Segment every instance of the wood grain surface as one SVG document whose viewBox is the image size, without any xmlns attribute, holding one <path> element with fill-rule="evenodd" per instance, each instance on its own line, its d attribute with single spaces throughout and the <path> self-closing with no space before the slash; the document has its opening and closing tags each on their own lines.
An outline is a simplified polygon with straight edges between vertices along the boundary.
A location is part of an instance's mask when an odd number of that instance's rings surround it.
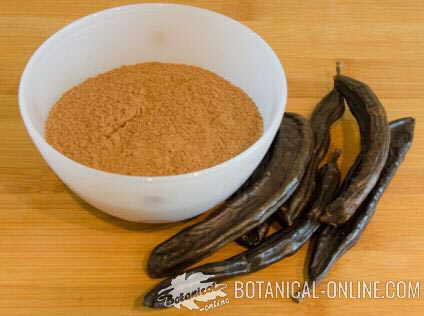
<svg viewBox="0 0 424 316">
<path fill-rule="evenodd" d="M 301 280 L 306 247 L 294 256 L 259 272 L 227 281 L 230 303 L 207 313 L 223 315 L 352 315 L 359 314 L 424 315 L 424 213 L 424 124 L 424 0 L 395 1 L 391 0 L 273 1 L 246 0 L 232 1 L 175 1 L 220 12 L 240 21 L 260 34 L 278 54 L 287 71 L 289 92 L 287 110 L 309 115 L 314 105 L 331 89 L 336 60 L 341 61 L 344 73 L 369 83 L 384 103 L 390 119 L 413 115 L 417 120 L 415 144 L 378 207 L 378 212 L 357 246 L 340 260 L 328 276 L 328 280 L 364 280 L 368 281 L 405 280 L 421 281 L 421 299 L 310 299 L 296 305 L 288 299 L 237 299 L 233 297 L 234 281 L 270 281 Z M 13 1 L 1 0 L 0 5 L 0 290 L 0 316 L 93 315 L 198 315 L 203 312 L 174 309 L 154 311 L 141 307 L 139 297 L 158 281 L 149 278 L 145 271 L 146 258 L 154 246 L 187 224 L 151 225 L 128 223 L 108 216 L 89 206 L 69 191 L 48 167 L 28 137 L 18 111 L 17 90 L 21 73 L 32 52 L 50 35 L 73 20 L 102 9 L 138 1 L 76 0 L 23 0 Z M 333 130 L 337 146 L 343 146 L 344 156 L 341 165 L 345 171 L 357 151 L 358 139 L 355 122 L 347 115 Z M 240 251 L 239 245 L 231 244 L 203 262 L 225 258 Z"/>
</svg>

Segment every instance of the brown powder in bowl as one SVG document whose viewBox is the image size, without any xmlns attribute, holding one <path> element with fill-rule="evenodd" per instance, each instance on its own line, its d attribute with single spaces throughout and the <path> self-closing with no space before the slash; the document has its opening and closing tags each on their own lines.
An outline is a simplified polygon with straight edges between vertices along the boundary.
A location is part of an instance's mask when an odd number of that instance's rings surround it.
<svg viewBox="0 0 424 316">
<path fill-rule="evenodd" d="M 65 93 L 50 111 L 45 130 L 46 139 L 49 144 L 73 160 L 94 168 L 120 174 L 144 176 L 163 176 L 181 174 L 196 171 L 216 165 L 233 157 L 245 150 L 259 138 L 263 131 L 262 120 L 253 102 L 243 91 L 212 72 L 197 67 L 178 64 L 167 64 L 154 62 L 121 67 L 89 79 Z"/>
</svg>

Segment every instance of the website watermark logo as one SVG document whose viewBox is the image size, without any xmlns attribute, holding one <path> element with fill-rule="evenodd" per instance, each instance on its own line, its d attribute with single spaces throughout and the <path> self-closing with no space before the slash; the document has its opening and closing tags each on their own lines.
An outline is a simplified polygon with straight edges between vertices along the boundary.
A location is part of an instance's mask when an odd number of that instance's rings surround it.
<svg viewBox="0 0 424 316">
<path fill-rule="evenodd" d="M 209 281 L 213 275 L 206 275 L 200 272 L 190 274 L 184 273 L 172 279 L 170 286 L 163 289 L 159 292 L 158 301 L 162 302 L 164 306 L 168 307 L 172 306 L 178 309 L 185 308 L 191 310 L 208 311 L 220 307 L 229 303 L 229 299 L 226 292 L 224 291 L 227 287 L 227 285 Z"/>
<path fill-rule="evenodd" d="M 387 280 L 383 281 L 375 280 L 371 281 L 359 280 L 354 281 L 350 280 L 335 280 L 322 283 L 319 287 L 315 282 L 310 283 L 297 281 L 266 281 L 249 281 L 245 282 L 239 281 L 235 281 L 234 288 L 234 299 L 246 298 L 265 299 L 287 298 L 298 299 L 308 298 L 317 299 L 324 297 L 330 299 L 420 299 L 424 298 L 422 293 L 423 285 L 419 280 Z"/>
</svg>

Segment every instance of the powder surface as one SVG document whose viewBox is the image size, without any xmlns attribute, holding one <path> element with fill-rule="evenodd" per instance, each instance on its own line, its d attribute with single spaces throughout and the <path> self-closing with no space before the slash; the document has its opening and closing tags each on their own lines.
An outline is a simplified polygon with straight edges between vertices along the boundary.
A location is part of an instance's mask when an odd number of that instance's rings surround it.
<svg viewBox="0 0 424 316">
<path fill-rule="evenodd" d="M 110 172 L 129 175 L 148 176 L 161 176 L 181 174 L 196 171 L 216 165 L 229 159 L 245 150 L 259 138 L 263 131 L 262 120 L 253 101 L 240 89 L 212 72 L 194 66 L 153 62 L 121 67 L 89 79 L 65 93 L 53 107 L 49 114 L 45 129 L 45 136 L 48 143 L 68 157 L 88 166 Z"/>
</svg>

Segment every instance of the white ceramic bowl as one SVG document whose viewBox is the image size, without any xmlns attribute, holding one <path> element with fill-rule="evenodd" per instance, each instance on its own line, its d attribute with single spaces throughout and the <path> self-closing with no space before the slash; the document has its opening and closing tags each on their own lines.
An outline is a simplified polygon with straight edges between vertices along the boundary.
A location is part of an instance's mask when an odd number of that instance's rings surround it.
<svg viewBox="0 0 424 316">
<path fill-rule="evenodd" d="M 168 222 L 186 219 L 197 215 L 225 200 L 246 180 L 264 156 L 279 126 L 284 112 L 287 92 L 286 80 L 282 66 L 272 49 L 255 33 L 238 22 L 220 14 L 203 9 L 183 5 L 163 4 L 137 4 L 105 10 L 77 20 L 56 33 L 40 46 L 29 61 L 22 76 L 19 91 L 19 99 L 21 114 L 29 134 L 44 158 L 57 175 L 78 195 L 90 204 L 107 213 L 130 221 L 145 222 Z M 237 156 L 216 166 L 193 173 L 174 176 L 152 177 L 128 176 L 110 173 L 90 168 L 67 158 L 49 145 L 43 138 L 43 129 L 49 110 L 63 93 L 87 78 L 126 64 L 134 64 L 147 61 L 155 61 L 190 64 L 211 70 L 243 89 L 255 101 L 264 120 L 264 134 L 255 144 Z"/>
</svg>

